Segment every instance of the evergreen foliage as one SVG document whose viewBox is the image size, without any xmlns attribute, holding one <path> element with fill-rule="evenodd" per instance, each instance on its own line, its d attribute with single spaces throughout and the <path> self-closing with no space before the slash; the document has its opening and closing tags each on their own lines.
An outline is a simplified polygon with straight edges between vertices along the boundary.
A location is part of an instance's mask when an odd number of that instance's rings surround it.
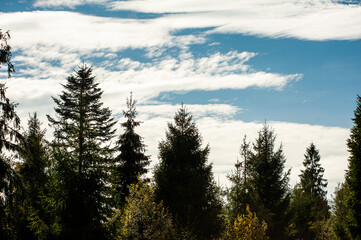
<svg viewBox="0 0 361 240">
<path fill-rule="evenodd" d="M 290 170 L 284 173 L 284 165 L 286 160 L 283 153 L 282 145 L 275 151 L 275 137 L 274 130 L 265 124 L 259 132 L 258 137 L 253 145 L 253 150 L 250 157 L 251 171 L 251 179 L 254 196 L 254 205 L 250 207 L 255 210 L 260 218 L 264 220 L 269 224 L 267 235 L 269 235 L 271 239 L 282 239 L 286 238 L 287 228 L 289 220 L 287 213 L 290 199 L 289 182 L 289 178 Z"/>
<path fill-rule="evenodd" d="M 8 41 L 10 38 L 10 36 L 9 31 L 3 33 L 1 29 L 0 30 L 0 68 L 2 64 L 6 64 L 7 65 L 8 73 L 8 77 L 11 77 L 11 73 L 14 72 L 15 72 L 15 68 L 13 64 L 11 62 L 12 53 L 11 52 L 11 47 L 8 43 Z"/>
<path fill-rule="evenodd" d="M 16 222 L 17 239 L 36 239 L 36 235 L 35 232 L 39 232 L 40 229 L 38 225 L 33 222 L 35 216 L 42 220 L 46 220 L 46 211 L 41 203 L 42 201 L 41 197 L 45 195 L 45 186 L 48 181 L 48 177 L 46 173 L 46 168 L 49 168 L 48 159 L 49 159 L 47 146 L 48 144 L 45 139 L 45 130 L 41 130 L 41 125 L 36 113 L 28 120 L 28 130 L 23 133 L 23 141 L 21 141 L 19 145 L 20 149 L 19 153 L 21 160 L 17 165 L 16 171 L 19 176 L 21 189 L 18 193 L 16 199 L 17 208 L 18 212 Z"/>
<path fill-rule="evenodd" d="M 251 167 L 250 163 L 251 149 L 251 143 L 246 141 L 248 140 L 245 135 L 243 141 L 240 148 L 240 154 L 242 158 L 242 162 L 237 161 L 235 165 L 236 170 L 227 176 L 232 184 L 227 195 L 228 201 L 228 214 L 230 219 L 234 220 L 238 217 L 236 216 L 247 213 L 246 207 L 251 203 L 252 199 L 252 193 L 251 178 Z"/>
<path fill-rule="evenodd" d="M 135 120 L 137 114 L 135 105 L 137 100 L 133 100 L 131 93 L 129 100 L 127 98 L 127 111 L 123 111 L 123 114 L 126 119 L 126 121 L 121 124 L 125 131 L 119 138 L 117 145 L 117 150 L 121 153 L 115 158 L 114 181 L 114 186 L 116 193 L 119 197 L 117 201 L 118 206 L 122 205 L 125 199 L 129 194 L 129 186 L 138 182 L 138 176 L 145 174 L 147 171 L 146 167 L 149 165 L 149 157 L 145 155 L 145 146 L 142 140 L 142 137 L 135 132 L 135 127 L 139 126 L 141 122 Z"/>
<path fill-rule="evenodd" d="M 207 164 L 207 160 L 210 149 L 208 145 L 202 149 L 202 138 L 189 112 L 188 113 L 183 105 L 174 116 L 174 123 L 168 123 L 168 129 L 166 132 L 166 140 L 159 142 L 159 153 L 160 163 L 156 168 L 154 176 L 156 185 L 156 200 L 163 201 L 165 206 L 168 207 L 177 224 L 182 228 L 189 232 L 193 232 L 199 239 L 209 239 L 218 235 L 221 227 L 219 215 L 221 210 L 221 204 L 213 178 L 211 164 Z"/>
<path fill-rule="evenodd" d="M 325 189 L 327 186 L 327 180 L 323 178 L 324 170 L 320 163 L 320 159 L 319 150 L 317 150 L 315 146 L 312 142 L 311 145 L 306 149 L 305 158 L 303 162 L 304 170 L 301 170 L 300 181 L 301 187 L 304 193 L 310 194 L 314 196 L 318 197 L 323 200 L 326 196 L 327 192 Z"/>
<path fill-rule="evenodd" d="M 16 104 L 12 103 L 8 97 L 6 97 L 6 89 L 5 84 L 0 83 L 0 88 L 0 239 L 11 239 L 16 238 L 14 216 L 17 207 L 15 203 L 16 190 L 19 188 L 19 179 L 13 167 L 14 163 L 14 159 L 19 150 L 18 144 L 22 140 L 22 136 L 20 133 L 20 119 L 15 110 Z M 1 47 L 3 46 L 4 35 L 0 35 Z M 5 61 L 1 59 L 0 65 Z M 7 57 L 5 62 L 9 60 Z"/>
<path fill-rule="evenodd" d="M 293 214 L 292 224 L 293 230 L 293 235 L 298 238 L 307 239 L 315 239 L 318 233 L 318 228 L 314 227 L 329 218 L 329 209 L 326 197 L 327 192 L 324 190 L 327 186 L 327 180 L 323 178 L 324 170 L 321 166 L 319 152 L 312 142 L 309 147 L 306 149 L 305 158 L 303 162 L 304 170 L 301 170 L 300 180 L 300 184 L 296 185 L 292 195 L 291 206 L 291 210 Z"/>
<path fill-rule="evenodd" d="M 347 197 L 346 205 L 350 212 L 349 217 L 347 224 L 348 231 L 349 231 L 353 239 L 361 239 L 361 98 L 358 94 L 357 99 L 357 104 L 356 108 L 354 112 L 354 118 L 352 119 L 354 126 L 352 127 L 350 137 L 347 142 L 348 149 L 350 153 L 348 169 L 346 176 L 346 182 L 349 188 L 349 193 Z"/>
<path fill-rule="evenodd" d="M 333 224 L 333 229 L 338 239 L 343 239 L 347 240 L 352 239 L 347 227 L 347 220 L 348 222 L 350 212 L 346 205 L 346 201 L 350 191 L 348 186 L 346 182 L 345 183 L 339 184 L 335 191 L 335 194 L 333 200 L 332 212 Z"/>
<path fill-rule="evenodd" d="M 92 68 L 85 65 L 75 71 L 75 74 L 68 77 L 61 95 L 57 98 L 52 98 L 56 104 L 57 118 L 48 116 L 48 120 L 55 129 L 54 135 L 55 139 L 53 145 L 53 156 L 56 162 L 56 169 L 57 179 L 62 197 L 59 200 L 62 206 L 61 211 L 61 221 L 62 227 L 61 238 L 66 239 L 101 239 L 105 238 L 103 223 L 105 222 L 109 212 L 109 207 L 107 194 L 109 185 L 108 178 L 112 155 L 112 150 L 109 145 L 115 131 L 112 128 L 116 122 L 111 116 L 111 112 L 108 108 L 104 108 L 101 99 L 102 92 L 92 75 Z"/>
</svg>

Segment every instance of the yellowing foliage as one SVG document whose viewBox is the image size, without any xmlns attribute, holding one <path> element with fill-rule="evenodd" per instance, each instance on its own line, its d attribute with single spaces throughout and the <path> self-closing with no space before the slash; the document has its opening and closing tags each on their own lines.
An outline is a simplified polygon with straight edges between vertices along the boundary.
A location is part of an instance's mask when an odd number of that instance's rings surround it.
<svg viewBox="0 0 361 240">
<path fill-rule="evenodd" d="M 143 182 L 139 182 L 138 184 L 134 184 L 130 186 L 130 192 L 124 212 L 122 234 L 124 239 L 138 239 L 151 240 L 155 239 L 162 240 L 169 240 L 174 239 L 175 232 L 173 226 L 171 217 L 164 207 L 162 203 L 156 203 L 154 200 L 154 190 L 153 186 Z"/>
<path fill-rule="evenodd" d="M 236 220 L 235 220 L 233 224 L 228 219 L 227 225 L 227 229 L 225 239 L 230 240 L 240 239 L 245 240 L 265 240 L 269 238 L 266 235 L 267 225 L 264 221 L 262 222 L 257 218 L 256 214 L 253 214 L 250 210 L 248 205 L 247 207 L 247 215 L 238 215 Z"/>
</svg>

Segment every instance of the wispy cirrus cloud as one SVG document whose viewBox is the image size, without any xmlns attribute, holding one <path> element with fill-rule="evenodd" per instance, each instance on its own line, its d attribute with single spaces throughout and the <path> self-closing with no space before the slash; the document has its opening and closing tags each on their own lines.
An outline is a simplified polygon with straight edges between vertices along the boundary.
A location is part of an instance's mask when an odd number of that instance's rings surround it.
<svg viewBox="0 0 361 240">
<path fill-rule="evenodd" d="M 51 7 L 60 7 L 75 8 L 73 7 L 89 4 L 104 4 L 110 1 L 108 0 L 36 0 L 33 4 L 34 7 L 48 8 Z"/>
<path fill-rule="evenodd" d="M 196 58 L 188 51 L 183 51 L 177 56 L 167 56 L 145 63 L 127 58 L 115 59 L 107 53 L 99 52 L 104 60 L 100 62 L 93 62 L 90 58 L 88 63 L 95 66 L 94 73 L 105 92 L 104 98 L 110 100 L 106 103 L 120 113 L 117 96 L 126 95 L 131 91 L 136 92 L 141 102 L 148 102 L 157 97 L 164 92 L 187 92 L 197 90 L 211 91 L 222 89 L 245 89 L 251 87 L 281 90 L 290 82 L 297 81 L 302 78 L 302 74 L 281 74 L 255 70 L 247 63 L 250 59 L 256 57 L 257 53 L 231 51 L 224 54 L 216 53 L 209 56 Z M 60 87 L 60 83 L 71 73 L 73 68 L 82 63 L 81 59 L 86 57 L 86 53 L 79 53 L 60 48 L 49 47 L 30 48 L 24 55 L 17 56 L 13 59 L 19 68 L 17 75 L 8 83 L 9 91 L 15 100 L 22 102 L 51 95 Z"/>
<path fill-rule="evenodd" d="M 135 0 L 123 1 L 103 0 L 99 1 L 91 0 L 38 0 L 34 2 L 34 7 L 68 7 L 72 8 L 79 5 L 92 4 L 97 4 L 104 5 L 108 10 L 115 11 L 129 10 L 137 12 L 167 14 L 154 19 L 148 19 L 146 23 L 148 29 L 154 29 L 159 33 L 156 28 L 163 26 L 169 36 L 171 31 L 190 28 L 215 28 L 209 33 L 236 33 L 266 37 L 277 38 L 295 38 L 299 39 L 320 41 L 331 40 L 353 40 L 361 38 L 361 4 L 344 4 L 344 1 L 322 0 L 289 1 L 275 0 L 227 0 L 223 1 L 211 0 L 201 0 L 195 1 L 187 0 L 183 1 L 171 0 L 166 1 L 156 0 Z M 145 29 L 138 25 L 137 29 L 144 31 Z M 152 41 L 149 37 L 147 41 Z"/>
<path fill-rule="evenodd" d="M 361 5 L 349 5 L 330 0 L 317 1 L 313 0 L 299 1 L 263 0 L 245 0 L 241 1 L 235 0 L 216 1 L 218 0 L 183 1 L 171 0 L 167 1 L 155 0 L 131 0 L 129 1 L 114 1 L 108 4 L 110 10 L 129 10 L 150 13 L 177 13 L 167 15 L 161 18 L 176 28 L 207 27 L 214 27 L 215 29 L 209 33 L 237 33 L 276 38 L 282 37 L 321 41 L 326 40 L 352 40 L 361 38 Z"/>
</svg>

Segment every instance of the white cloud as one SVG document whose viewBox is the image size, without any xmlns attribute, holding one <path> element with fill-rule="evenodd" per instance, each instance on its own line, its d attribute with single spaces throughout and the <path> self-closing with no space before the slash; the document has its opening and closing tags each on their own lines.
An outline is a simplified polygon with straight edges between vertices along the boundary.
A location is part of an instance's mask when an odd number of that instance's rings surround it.
<svg viewBox="0 0 361 240">
<path fill-rule="evenodd" d="M 299 80 L 303 74 L 295 74 L 285 75 L 254 70 L 247 62 L 258 54 L 257 53 L 232 51 L 225 54 L 216 53 L 207 57 L 194 58 L 191 53 L 185 50 L 178 57 L 165 56 L 148 63 L 144 63 L 127 58 L 109 60 L 104 53 L 100 52 L 104 58 L 103 62 L 95 63 L 94 74 L 105 92 L 104 99 L 117 112 L 122 112 L 117 106 L 118 101 L 117 96 L 126 95 L 131 91 L 135 92 L 141 102 L 149 101 L 165 92 L 186 92 L 196 90 L 243 89 L 251 87 L 268 88 L 279 90 L 286 86 L 289 82 Z M 8 85 L 12 98 L 20 103 L 51 95 L 59 89 L 53 86 L 59 86 L 77 65 L 81 65 L 83 59 L 88 55 L 98 54 L 97 52 L 83 53 L 56 46 L 41 46 L 28 49 L 23 55 L 15 56 L 14 61 L 18 70 Z M 90 57 L 88 64 L 92 64 Z"/>
<path fill-rule="evenodd" d="M 288 75 L 254 70 L 248 63 L 249 59 L 256 57 L 257 53 L 232 51 L 226 54 L 216 53 L 206 57 L 195 58 L 188 49 L 189 45 L 206 43 L 208 34 L 215 32 L 227 33 L 233 32 L 275 37 L 283 36 L 314 40 L 337 39 L 360 39 L 360 7 L 339 5 L 326 1 L 313 2 L 307 1 L 286 3 L 282 1 L 250 1 L 236 2 L 227 0 L 221 1 L 195 1 L 146 1 L 128 1 L 118 2 L 118 8 L 147 12 L 182 12 L 181 14 L 167 15 L 154 19 L 145 19 L 141 20 L 90 16 L 72 12 L 62 12 L 40 11 L 32 12 L 0 13 L 0 20 L 3 29 L 10 29 L 12 36 L 11 44 L 19 55 L 13 54 L 18 71 L 8 83 L 8 95 L 14 101 L 20 103 L 18 110 L 25 123 L 28 114 L 37 110 L 42 120 L 46 123 L 45 114 L 52 114 L 53 103 L 50 97 L 59 94 L 61 90 L 61 85 L 76 66 L 85 61 L 95 64 L 94 73 L 104 91 L 103 100 L 115 113 L 120 113 L 124 106 L 125 98 L 132 90 L 139 101 L 139 119 L 145 121 L 140 128 L 153 159 L 156 163 L 157 144 L 164 136 L 167 121 L 171 121 L 177 107 L 167 104 L 154 103 L 153 99 L 165 92 L 183 92 L 197 90 L 242 89 L 252 87 L 282 89 L 291 81 L 296 81 L 303 76 L 297 73 Z M 226 104 L 208 104 L 204 105 L 188 105 L 189 110 L 194 113 L 205 143 L 210 143 L 212 150 L 209 161 L 214 162 L 215 177 L 220 176 L 222 183 L 226 182 L 225 176 L 233 167 L 243 135 L 247 134 L 253 141 L 262 124 L 245 122 L 234 119 L 235 114 L 242 109 Z M 297 180 L 305 149 L 312 141 L 319 147 L 326 176 L 330 181 L 329 188 L 332 193 L 335 183 L 342 180 L 346 164 L 347 154 L 344 143 L 348 135 L 347 129 L 287 123 L 272 123 L 284 145 L 288 166 L 293 166 L 292 179 L 293 184 Z M 117 54 L 127 48 L 144 49 L 153 61 L 146 63 L 129 58 L 117 59 Z M 35 1 L 38 7 L 67 6 L 72 8 L 86 1 L 39 1 Z M 178 29 L 209 27 L 214 29 L 206 33 L 195 35 L 177 36 L 171 35 Z M 181 50 L 177 57 L 167 55 L 166 50 L 174 46 Z M 100 64 L 93 60 L 94 55 L 103 60 Z"/>
<path fill-rule="evenodd" d="M 272 122 L 267 123 L 273 127 L 277 136 L 276 143 L 277 148 L 282 142 L 284 152 L 287 159 L 286 164 L 286 169 L 291 168 L 291 186 L 300 181 L 298 176 L 303 168 L 302 164 L 306 148 L 312 141 L 320 151 L 321 159 L 321 164 L 325 169 L 325 173 L 324 177 L 328 180 L 328 197 L 330 197 L 338 183 L 344 180 L 345 169 L 347 168 L 347 162 L 348 154 L 345 143 L 349 135 L 349 130 L 343 128 L 282 122 Z M 250 122 L 246 122 L 239 120 L 219 118 L 218 115 L 231 116 L 240 110 L 234 107 L 221 104 L 211 104 L 209 105 L 186 105 L 187 109 L 194 115 L 197 124 L 203 137 L 203 144 L 210 143 L 211 151 L 208 161 L 213 163 L 213 168 L 215 179 L 220 181 L 223 186 L 229 185 L 226 175 L 230 173 L 234 168 L 234 164 L 239 157 L 239 148 L 242 142 L 243 136 L 246 134 L 249 141 L 254 141 L 257 136 L 257 132 L 262 128 L 263 123 Z M 142 135 L 147 146 L 148 152 L 151 156 L 153 167 L 158 161 L 158 143 L 165 138 L 165 131 L 167 127 L 167 122 L 172 122 L 174 114 L 180 106 L 168 105 L 158 105 L 138 106 L 138 110 L 139 114 L 138 119 L 143 122 L 138 131 Z M 156 115 L 152 113 L 161 113 Z"/>
<path fill-rule="evenodd" d="M 36 0 L 33 4 L 34 7 L 39 7 L 43 8 L 52 7 L 64 7 L 73 8 L 77 6 L 88 4 L 104 4 L 108 2 L 108 0 Z"/>
<path fill-rule="evenodd" d="M 0 13 L 0 20 L 3 29 L 9 29 L 12 37 L 11 44 L 15 50 L 26 50 L 33 47 L 44 46 L 56 46 L 65 49 L 84 52 L 98 50 L 110 50 L 115 51 L 128 48 L 145 48 L 157 46 L 159 47 L 171 44 L 175 38 L 169 35 L 169 28 L 160 25 L 151 20 L 144 20 L 113 18 L 90 16 L 72 12 L 54 11 L 36 11 L 32 12 Z"/>
<path fill-rule="evenodd" d="M 219 33 L 239 33 L 253 35 L 272 37 L 290 37 L 311 40 L 328 40 L 361 39 L 361 5 L 345 5 L 329 0 L 317 1 L 319 0 L 293 1 L 271 0 L 227 0 L 223 1 L 211 0 L 187 1 L 170 0 L 166 1 L 156 0 L 131 0 L 129 1 L 115 1 L 108 5 L 112 10 L 130 10 L 149 13 L 179 13 L 174 15 L 168 15 L 158 19 L 173 26 L 174 29 L 209 27 L 216 27 L 212 32 Z"/>
</svg>

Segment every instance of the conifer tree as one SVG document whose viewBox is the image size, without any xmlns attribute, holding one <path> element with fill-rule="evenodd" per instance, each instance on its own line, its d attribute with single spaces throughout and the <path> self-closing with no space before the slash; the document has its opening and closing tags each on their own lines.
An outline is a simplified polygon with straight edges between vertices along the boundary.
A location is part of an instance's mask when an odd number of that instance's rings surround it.
<svg viewBox="0 0 361 240">
<path fill-rule="evenodd" d="M 304 157 L 303 165 L 305 169 L 301 171 L 300 179 L 301 183 L 302 190 L 306 193 L 316 196 L 320 198 L 325 198 L 327 192 L 325 189 L 327 186 L 327 180 L 323 178 L 324 170 L 320 163 L 320 159 L 319 150 L 317 150 L 315 146 L 312 142 L 311 144 L 306 150 Z"/>
<path fill-rule="evenodd" d="M 251 182 L 250 176 L 251 168 L 250 162 L 251 151 L 250 146 L 251 148 L 251 143 L 247 141 L 246 137 L 245 135 L 240 148 L 240 154 L 243 160 L 239 162 L 238 159 L 235 165 L 236 170 L 226 177 L 230 180 L 232 184 L 229 190 L 228 194 L 229 210 L 229 216 L 232 221 L 236 219 L 238 215 L 244 214 L 248 213 L 246 209 L 247 205 L 251 204 L 252 198 L 252 192 L 251 194 L 252 189 L 250 184 Z"/>
<path fill-rule="evenodd" d="M 250 162 L 252 171 L 251 172 L 252 179 L 253 197 L 256 200 L 251 208 L 255 210 L 260 218 L 268 223 L 268 234 L 271 239 L 282 239 L 286 238 L 286 228 L 288 224 L 288 217 L 286 212 L 288 208 L 290 199 L 289 184 L 289 177 L 290 171 L 284 172 L 284 166 L 286 160 L 282 149 L 282 145 L 275 151 L 275 141 L 276 137 L 273 130 L 266 123 L 259 132 L 258 137 L 253 145 L 253 149 Z"/>
<path fill-rule="evenodd" d="M 48 143 L 45 139 L 45 130 L 41 129 L 41 123 L 38 118 L 36 113 L 30 117 L 28 124 L 28 129 L 23 134 L 23 140 L 20 144 L 20 156 L 22 161 L 18 164 L 17 169 L 21 182 L 22 191 L 18 200 L 18 208 L 21 212 L 18 217 L 17 222 L 18 228 L 17 237 L 20 239 L 37 239 L 37 233 L 42 231 L 41 227 L 38 222 L 46 223 L 48 219 L 46 211 L 42 202 L 45 195 L 45 187 L 49 179 L 45 169 L 50 168 L 48 163 L 49 159 L 48 151 L 49 153 Z"/>
<path fill-rule="evenodd" d="M 8 77 L 11 77 L 11 73 L 14 72 L 15 72 L 15 68 L 11 61 L 12 54 L 11 51 L 11 47 L 8 43 L 10 36 L 9 31 L 3 33 L 1 29 L 0 30 L 0 68 L 2 64 L 6 64 L 7 65 L 8 73 Z"/>
<path fill-rule="evenodd" d="M 0 83 L 0 239 L 10 239 L 14 238 L 13 231 L 14 223 L 10 220 L 12 217 L 13 211 L 17 206 L 14 205 L 14 201 L 15 189 L 18 187 L 16 174 L 12 166 L 14 155 L 19 151 L 18 144 L 22 137 L 19 131 L 20 129 L 20 119 L 15 110 L 16 104 L 12 103 L 8 97 L 6 97 L 6 90 L 5 83 Z M 3 64 L 6 64 L 8 69 L 8 77 L 11 77 L 11 73 L 16 70 L 11 62 L 11 48 L 7 41 L 11 38 L 9 32 L 3 33 L 0 28 L 0 69 Z"/>
<path fill-rule="evenodd" d="M 168 207 L 177 224 L 187 232 L 190 232 L 196 235 L 198 239 L 210 239 L 218 234 L 221 226 L 219 216 L 221 208 L 221 204 L 217 194 L 217 188 L 213 180 L 212 165 L 207 163 L 208 154 L 210 150 L 209 146 L 202 148 L 202 138 L 197 127 L 190 114 L 183 105 L 174 116 L 174 123 L 168 123 L 168 129 L 166 132 L 166 139 L 159 143 L 159 154 L 160 162 L 155 171 L 155 178 L 156 188 L 155 193 L 158 201 L 163 201 L 164 205 Z"/>
<path fill-rule="evenodd" d="M 347 223 L 347 227 L 353 239 L 361 239 L 361 98 L 358 94 L 357 99 L 357 104 L 356 109 L 354 112 L 354 118 L 352 119 L 354 126 L 352 127 L 350 137 L 347 141 L 347 146 L 350 153 L 348 169 L 346 175 L 346 182 L 349 189 L 349 193 L 346 201 L 346 205 L 350 213 L 349 218 Z"/>
<path fill-rule="evenodd" d="M 123 111 L 123 114 L 126 119 L 126 121 L 121 124 L 125 131 L 119 138 L 117 145 L 117 149 L 120 153 L 115 159 L 114 183 L 115 185 L 116 194 L 120 195 L 116 205 L 121 205 L 129 193 L 129 186 L 138 182 L 138 176 L 147 173 L 147 169 L 146 168 L 149 164 L 149 157 L 145 155 L 145 146 L 142 140 L 142 137 L 135 132 L 135 128 L 140 125 L 141 122 L 135 120 L 137 114 L 135 105 L 137 100 L 133 100 L 132 93 L 129 99 L 127 99 L 127 111 Z"/>
<path fill-rule="evenodd" d="M 48 151 L 47 147 L 48 143 L 45 138 L 46 131 L 43 129 L 41 129 L 41 123 L 38 118 L 36 113 L 29 118 L 28 124 L 28 129 L 23 135 L 23 139 L 24 139 L 20 145 L 21 149 L 21 153 L 20 155 L 23 161 L 19 167 L 20 174 L 22 178 L 23 184 L 30 196 L 31 201 L 35 202 L 37 192 L 41 190 L 47 180 L 46 169 L 48 165 Z"/>
<path fill-rule="evenodd" d="M 84 65 L 67 78 L 67 83 L 63 85 L 64 89 L 58 98 L 53 98 L 56 105 L 55 110 L 57 114 L 56 118 L 48 116 L 48 119 L 55 130 L 54 134 L 55 138 L 53 145 L 53 156 L 56 161 L 56 169 L 60 191 L 62 197 L 59 201 L 62 206 L 61 217 L 62 227 L 61 238 L 66 239 L 105 239 L 103 224 L 108 216 L 109 208 L 107 191 L 109 185 L 108 178 L 110 165 L 112 156 L 112 152 L 109 144 L 116 130 L 112 130 L 115 122 L 111 115 L 111 111 L 107 108 L 103 107 L 101 100 L 102 92 L 92 75 L 92 68 Z"/>
<path fill-rule="evenodd" d="M 334 194 L 332 210 L 333 230 L 338 239 L 349 240 L 353 239 L 352 238 L 349 231 L 348 232 L 347 223 L 349 218 L 350 212 L 346 205 L 347 197 L 350 193 L 349 192 L 350 190 L 346 182 L 342 183 L 339 183 L 335 190 Z"/>
<path fill-rule="evenodd" d="M 300 184 L 297 184 L 292 195 L 291 206 L 291 210 L 293 214 L 292 225 L 294 228 L 292 235 L 296 236 L 303 239 L 315 239 L 318 230 L 315 226 L 319 225 L 319 223 L 325 220 L 329 217 L 329 209 L 326 197 L 327 193 L 325 189 L 327 186 L 327 180 L 323 178 L 324 170 L 321 166 L 319 152 L 312 142 L 309 147 L 306 149 L 305 158 L 303 162 L 305 169 L 301 171 L 300 180 Z"/>
</svg>

